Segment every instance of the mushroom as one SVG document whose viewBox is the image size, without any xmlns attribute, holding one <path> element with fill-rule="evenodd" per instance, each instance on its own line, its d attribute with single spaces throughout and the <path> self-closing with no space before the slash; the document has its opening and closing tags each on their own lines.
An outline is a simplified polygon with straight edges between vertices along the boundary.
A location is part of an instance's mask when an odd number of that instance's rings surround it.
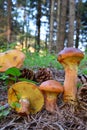
<svg viewBox="0 0 87 130">
<path fill-rule="evenodd" d="M 23 82 L 18 82 L 12 85 L 8 91 L 8 102 L 11 107 L 15 109 L 13 110 L 16 110 L 16 112 L 22 115 L 34 114 L 41 110 L 44 104 L 44 98 L 42 93 L 35 84 L 34 84 L 30 82 L 22 81 Z"/>
<path fill-rule="evenodd" d="M 71 47 L 67 48 L 63 49 L 65 50 L 60 51 L 58 55 L 58 59 L 57 59 L 63 66 L 65 70 L 65 74 L 64 89 L 64 102 L 65 102 L 69 103 L 74 104 L 76 100 L 77 89 L 76 84 L 77 86 L 77 81 L 78 65 L 79 65 L 81 60 L 83 59 L 84 55 L 82 51 L 78 49 Z"/>
<path fill-rule="evenodd" d="M 23 62 L 25 58 L 25 54 L 22 52 L 18 50 L 14 49 L 13 50 L 9 50 L 5 52 L 0 53 L 0 72 L 4 72 L 5 71 L 9 68 L 14 67 L 20 68 L 23 64 Z"/>
<path fill-rule="evenodd" d="M 45 96 L 44 95 L 45 99 L 45 107 L 47 111 L 51 112 L 55 112 L 56 109 L 57 111 L 57 102 L 56 104 L 57 100 L 57 96 L 58 94 L 63 92 L 63 87 L 58 81 L 52 80 L 48 80 L 43 82 L 42 82 L 39 87 L 39 88 L 43 93 Z"/>
</svg>

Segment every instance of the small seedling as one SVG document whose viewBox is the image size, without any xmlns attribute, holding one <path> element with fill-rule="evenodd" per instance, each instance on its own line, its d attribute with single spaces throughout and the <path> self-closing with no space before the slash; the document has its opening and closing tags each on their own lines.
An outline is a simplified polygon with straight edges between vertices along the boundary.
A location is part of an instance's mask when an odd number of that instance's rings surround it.
<svg viewBox="0 0 87 130">
<path fill-rule="evenodd" d="M 4 106 L 1 106 L 0 109 L 0 119 L 2 119 L 2 118 L 7 116 L 10 112 L 11 108 L 5 109 Z"/>
<path fill-rule="evenodd" d="M 12 68 L 7 69 L 3 75 L 2 79 L 4 79 L 7 85 L 8 84 L 12 83 L 12 84 L 20 81 L 24 81 L 31 82 L 37 84 L 37 83 L 31 80 L 25 79 L 27 78 L 22 78 L 20 77 L 22 73 L 21 73 L 20 69 L 15 67 L 10 67 Z"/>
</svg>

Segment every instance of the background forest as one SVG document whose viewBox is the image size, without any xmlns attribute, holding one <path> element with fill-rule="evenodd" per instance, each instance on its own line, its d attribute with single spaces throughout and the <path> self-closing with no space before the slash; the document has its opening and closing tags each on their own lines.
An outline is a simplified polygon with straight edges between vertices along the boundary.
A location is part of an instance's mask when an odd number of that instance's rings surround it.
<svg viewBox="0 0 87 130">
<path fill-rule="evenodd" d="M 87 0 L 0 0 L 0 130 L 87 130 Z M 43 95 L 45 91 L 39 90 L 42 83 L 48 80 L 49 90 L 52 84 L 53 92 L 47 92 L 47 95 Z M 61 93 L 57 95 L 56 90 L 54 95 L 55 86 L 62 86 Z M 61 58 L 61 53 L 58 55 L 60 51 L 64 49 L 65 48 L 65 60 Z M 34 93 L 34 89 L 36 92 L 36 88 L 40 93 L 41 91 L 42 100 L 38 94 Z M 40 99 L 42 102 L 40 110 L 36 111 L 38 106 Z M 17 84 L 18 82 L 17 91 L 13 86 Z M 19 114 L 16 110 L 16 108 L 21 110 Z M 12 89 L 12 93 L 9 94 L 9 90 Z M 66 94 L 66 98 L 65 97 L 66 102 L 64 100 L 64 94 Z M 49 102 L 45 100 L 48 96 Z M 48 109 L 46 106 L 46 102 L 48 102 Z M 35 86 L 35 89 L 32 85 L 32 81 Z M 26 100 L 28 104 L 26 108 Z M 11 101 L 16 98 L 16 101 Z M 60 85 L 55 84 L 59 82 Z M 19 108 L 25 109 L 23 111 Z M 22 101 L 24 105 L 25 104 L 23 108 Z M 50 99 L 53 97 L 54 100 Z M 51 79 L 53 81 L 50 83 Z M 21 90 L 23 86 L 23 91 Z M 24 103 L 23 98 L 25 101 Z M 68 91 L 69 95 L 67 93 Z M 53 105 L 53 111 L 52 108 Z"/>
<path fill-rule="evenodd" d="M 24 0 L 26 1 L 20 0 L 0 0 L 0 51 L 2 51 L 1 48 L 7 48 L 16 46 L 18 44 L 20 49 L 21 48 L 28 50 L 30 48 L 34 51 L 38 51 L 38 53 L 41 49 L 45 50 L 49 50 L 49 52 L 53 52 L 57 53 L 62 49 L 65 47 L 76 46 L 74 47 L 79 48 L 86 51 L 87 47 L 87 1 L 85 0 Z"/>
</svg>

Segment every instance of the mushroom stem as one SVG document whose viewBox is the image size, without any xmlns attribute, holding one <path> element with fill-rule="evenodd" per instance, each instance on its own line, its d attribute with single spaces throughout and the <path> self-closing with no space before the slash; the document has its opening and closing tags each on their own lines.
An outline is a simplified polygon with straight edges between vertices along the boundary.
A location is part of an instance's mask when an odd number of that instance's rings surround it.
<svg viewBox="0 0 87 130">
<path fill-rule="evenodd" d="M 55 93 L 46 92 L 46 96 L 45 105 L 46 110 L 50 111 L 48 112 L 53 112 L 57 110 L 57 95 L 59 94 Z"/>
<path fill-rule="evenodd" d="M 21 104 L 19 111 L 19 113 L 23 114 L 27 114 L 27 116 L 30 112 L 29 111 L 30 107 L 30 103 L 28 99 L 24 98 L 23 98 L 19 100 L 20 106 Z"/>
<path fill-rule="evenodd" d="M 77 80 L 77 75 L 78 69 L 77 65 L 73 64 L 71 65 L 67 65 L 69 66 L 65 67 L 65 75 L 64 88 L 64 100 L 65 102 L 69 102 L 74 103 L 76 100 L 77 86 L 76 88 Z"/>
</svg>

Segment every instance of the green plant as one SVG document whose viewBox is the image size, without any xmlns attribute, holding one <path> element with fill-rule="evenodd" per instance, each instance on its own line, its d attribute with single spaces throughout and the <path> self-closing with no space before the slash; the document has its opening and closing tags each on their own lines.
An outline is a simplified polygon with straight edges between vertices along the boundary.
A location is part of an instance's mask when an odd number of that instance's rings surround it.
<svg viewBox="0 0 87 130">
<path fill-rule="evenodd" d="M 5 109 L 5 107 L 4 106 L 0 106 L 0 119 L 2 119 L 2 118 L 7 116 L 10 112 L 11 108 Z"/>
<path fill-rule="evenodd" d="M 31 80 L 29 80 L 25 78 L 20 78 L 21 74 L 21 73 L 20 69 L 15 67 L 10 67 L 12 68 L 7 69 L 3 75 L 5 75 L 1 77 L 3 78 L 4 76 L 5 78 L 4 77 L 6 84 L 9 84 L 10 82 L 15 83 L 19 81 L 24 81 L 31 82 L 36 84 L 37 83 Z"/>
<path fill-rule="evenodd" d="M 4 88 L 2 89 L 7 91 L 7 89 L 6 84 L 7 86 L 6 82 L 8 79 L 8 75 L 7 75 L 4 73 L 0 73 L 0 82 L 3 87 Z"/>
<path fill-rule="evenodd" d="M 11 104 L 13 108 L 17 108 L 15 107 L 20 108 L 21 107 L 20 103 L 16 102 L 14 102 Z"/>
<path fill-rule="evenodd" d="M 9 76 L 8 80 L 14 80 L 12 81 L 17 82 L 19 77 L 21 74 L 20 70 L 18 68 L 14 67 L 7 69 L 5 72 L 6 75 L 10 75 Z"/>
<path fill-rule="evenodd" d="M 77 88 L 79 88 L 83 85 L 81 83 L 77 83 Z"/>
<path fill-rule="evenodd" d="M 0 79 L 3 80 L 3 81 L 7 79 L 8 77 L 5 73 L 1 73 L 0 75 Z"/>
<path fill-rule="evenodd" d="M 24 66 L 29 67 L 27 68 L 32 68 L 45 67 L 53 67 L 59 69 L 63 68 L 62 67 L 60 63 L 58 61 L 57 63 L 57 58 L 55 54 L 52 54 L 44 52 L 36 53 L 38 52 L 33 53 L 27 52 L 26 54 L 26 58 L 24 62 Z"/>
<path fill-rule="evenodd" d="M 87 75 L 87 54 L 85 54 L 85 56 L 83 60 L 81 62 L 79 68 L 79 74 L 83 74 Z"/>
</svg>

